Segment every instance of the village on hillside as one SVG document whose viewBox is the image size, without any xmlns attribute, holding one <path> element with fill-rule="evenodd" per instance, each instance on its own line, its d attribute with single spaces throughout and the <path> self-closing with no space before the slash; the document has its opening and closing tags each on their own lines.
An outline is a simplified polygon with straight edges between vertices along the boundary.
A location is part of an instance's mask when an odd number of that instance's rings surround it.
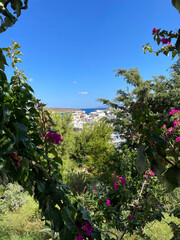
<svg viewBox="0 0 180 240">
<path fill-rule="evenodd" d="M 92 124 L 95 121 L 97 121 L 103 118 L 111 119 L 115 119 L 116 117 L 110 109 L 105 109 L 107 110 L 97 110 L 88 114 L 85 113 L 85 111 L 80 110 L 72 113 L 73 119 L 74 131 L 78 131 L 82 129 L 84 124 L 88 123 Z M 118 133 L 114 132 L 111 136 L 111 140 L 114 145 L 115 143 L 115 146 L 119 146 L 124 140 Z"/>
</svg>

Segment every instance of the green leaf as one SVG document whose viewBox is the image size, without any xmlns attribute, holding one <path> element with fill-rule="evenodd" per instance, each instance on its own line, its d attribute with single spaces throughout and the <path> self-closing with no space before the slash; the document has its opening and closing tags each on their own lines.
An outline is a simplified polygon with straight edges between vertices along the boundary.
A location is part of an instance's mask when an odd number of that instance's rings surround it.
<svg viewBox="0 0 180 240">
<path fill-rule="evenodd" d="M 60 232 L 60 240 L 67 240 L 74 239 L 72 233 L 73 232 L 66 227 L 64 227 Z"/>
<path fill-rule="evenodd" d="M 62 216 L 64 223 L 66 226 L 70 231 L 74 231 L 76 229 L 76 225 L 72 217 L 71 210 L 70 212 L 69 208 L 64 206 L 62 210 Z"/>
<path fill-rule="evenodd" d="M 177 51 L 173 51 L 172 54 L 172 58 L 173 58 L 177 55 Z"/>
<path fill-rule="evenodd" d="M 24 139 L 26 136 L 27 132 L 27 128 L 24 124 L 17 122 L 14 124 L 17 131 L 16 130 L 16 134 L 14 138 L 15 143 L 20 141 Z"/>
<path fill-rule="evenodd" d="M 141 145 L 138 150 L 137 159 L 135 163 L 137 169 L 140 174 L 143 174 L 144 173 L 146 169 L 147 161 L 146 157 L 144 153 L 144 149 L 145 150 L 143 145 Z"/>
<path fill-rule="evenodd" d="M 180 14 L 180 0 L 172 0 L 172 4 L 179 12 Z"/>
<path fill-rule="evenodd" d="M 56 162 L 61 164 L 62 166 L 63 163 L 61 158 L 59 157 L 55 157 L 52 159 Z"/>
<path fill-rule="evenodd" d="M 165 180 L 176 187 L 180 187 L 180 168 L 178 166 L 174 166 L 170 168 L 169 168 L 165 174 Z"/>
<path fill-rule="evenodd" d="M 41 191 L 41 193 L 45 191 L 45 183 L 42 181 L 38 181 L 37 185 L 37 189 L 38 189 L 40 193 Z"/>
<path fill-rule="evenodd" d="M 158 180 L 161 180 L 161 174 L 165 171 L 165 167 L 161 162 L 162 159 L 161 159 L 157 153 L 156 155 L 155 153 L 154 158 L 151 162 L 151 169 L 155 172 L 156 176 L 160 179 Z"/>
</svg>

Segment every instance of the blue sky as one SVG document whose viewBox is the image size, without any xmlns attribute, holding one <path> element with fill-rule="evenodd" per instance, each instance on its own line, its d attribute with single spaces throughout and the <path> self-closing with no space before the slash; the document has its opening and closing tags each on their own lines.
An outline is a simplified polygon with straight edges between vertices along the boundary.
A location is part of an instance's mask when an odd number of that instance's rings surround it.
<svg viewBox="0 0 180 240">
<path fill-rule="evenodd" d="M 25 71 L 31 85 L 35 91 L 35 95 L 50 107 L 84 108 L 99 107 L 101 104 L 95 100 L 98 98 L 112 99 L 116 97 L 116 92 L 119 88 L 125 90 L 127 86 L 121 77 L 115 77 L 114 69 L 121 68 L 128 69 L 134 67 L 138 67 L 140 72 L 144 79 L 151 79 L 153 75 L 168 74 L 167 69 L 175 61 L 170 58 L 163 55 L 158 57 L 154 55 L 148 54 L 144 55 L 142 48 L 143 44 L 149 42 L 157 48 L 153 42 L 152 31 L 153 27 L 176 31 L 179 27 L 180 15 L 176 9 L 172 6 L 170 0 L 153 0 L 149 1 L 145 0 L 128 0 L 124 1 L 118 0 L 59 0 L 53 1 L 43 0 L 29 0 L 29 8 L 23 12 L 16 24 L 1 35 L 0 43 L 2 47 L 8 47 L 11 43 L 11 39 L 19 43 L 24 56 L 22 58 L 23 62 L 19 67 Z"/>
</svg>

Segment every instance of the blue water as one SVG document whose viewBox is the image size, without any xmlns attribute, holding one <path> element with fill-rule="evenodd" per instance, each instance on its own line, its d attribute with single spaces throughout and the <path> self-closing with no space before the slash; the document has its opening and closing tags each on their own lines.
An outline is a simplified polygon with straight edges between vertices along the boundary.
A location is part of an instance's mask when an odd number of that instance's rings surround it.
<svg viewBox="0 0 180 240">
<path fill-rule="evenodd" d="M 95 112 L 97 110 L 105 110 L 108 108 L 84 108 L 86 109 L 81 109 L 79 110 L 85 111 L 86 114 L 90 114 L 91 112 Z"/>
</svg>

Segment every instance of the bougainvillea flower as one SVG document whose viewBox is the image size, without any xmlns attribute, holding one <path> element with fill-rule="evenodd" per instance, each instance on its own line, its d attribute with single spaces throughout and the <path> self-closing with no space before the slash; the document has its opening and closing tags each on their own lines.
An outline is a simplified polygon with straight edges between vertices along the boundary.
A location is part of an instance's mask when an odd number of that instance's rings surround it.
<svg viewBox="0 0 180 240">
<path fill-rule="evenodd" d="M 172 109 L 169 113 L 169 115 L 171 115 L 175 113 L 178 113 L 180 111 L 178 110 Z"/>
<path fill-rule="evenodd" d="M 80 233 L 76 238 L 76 240 L 83 240 L 84 239 L 82 235 Z"/>
<path fill-rule="evenodd" d="M 111 202 L 108 198 L 106 204 L 109 206 L 111 206 Z"/>
<path fill-rule="evenodd" d="M 179 124 L 179 120 L 178 119 L 173 122 L 174 127 L 175 127 Z"/>
<path fill-rule="evenodd" d="M 155 35 L 157 32 L 157 28 L 153 28 L 152 33 L 152 35 Z"/>
<path fill-rule="evenodd" d="M 170 41 L 166 38 L 162 38 L 161 41 L 163 44 L 168 44 L 169 42 Z"/>
<path fill-rule="evenodd" d="M 128 215 L 127 219 L 128 218 L 130 221 L 132 219 L 132 215 Z"/>
<path fill-rule="evenodd" d="M 180 137 L 177 137 L 176 140 L 176 142 L 179 142 L 180 141 Z"/>
</svg>

